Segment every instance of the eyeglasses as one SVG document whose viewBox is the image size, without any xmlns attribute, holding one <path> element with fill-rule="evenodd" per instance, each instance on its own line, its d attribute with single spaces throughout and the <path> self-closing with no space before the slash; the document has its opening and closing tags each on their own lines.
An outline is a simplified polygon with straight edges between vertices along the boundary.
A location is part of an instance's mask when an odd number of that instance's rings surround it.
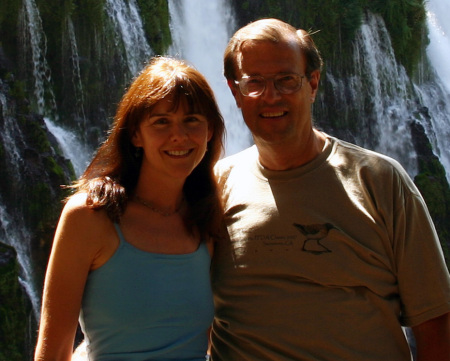
<svg viewBox="0 0 450 361">
<path fill-rule="evenodd" d="M 260 76 L 243 76 L 240 81 L 235 81 L 235 84 L 238 85 L 242 95 L 251 97 L 255 97 L 259 96 L 265 91 L 266 85 L 267 80 L 273 80 L 274 86 L 280 93 L 285 94 L 291 94 L 301 89 L 302 85 L 302 81 L 305 76 L 301 76 L 292 72 L 287 74 L 279 74 L 273 77 L 267 78 Z"/>
</svg>

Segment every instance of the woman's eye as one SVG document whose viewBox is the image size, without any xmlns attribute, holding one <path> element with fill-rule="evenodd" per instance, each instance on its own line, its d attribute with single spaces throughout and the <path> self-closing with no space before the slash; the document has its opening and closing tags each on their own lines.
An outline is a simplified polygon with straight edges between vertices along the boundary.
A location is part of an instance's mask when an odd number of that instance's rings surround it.
<svg viewBox="0 0 450 361">
<path fill-rule="evenodd" d="M 190 116 L 186 118 L 185 117 L 185 122 L 190 125 L 192 125 L 194 126 L 203 122 L 207 120 L 202 116 L 198 115 L 194 115 L 196 116 Z"/>
<path fill-rule="evenodd" d="M 158 119 L 153 119 L 155 120 L 151 123 L 154 125 L 165 125 L 169 123 L 168 119 L 166 118 L 156 118 Z"/>
<path fill-rule="evenodd" d="M 186 118 L 186 122 L 191 123 L 199 122 L 200 120 L 196 117 L 193 116 L 191 117 Z"/>
</svg>

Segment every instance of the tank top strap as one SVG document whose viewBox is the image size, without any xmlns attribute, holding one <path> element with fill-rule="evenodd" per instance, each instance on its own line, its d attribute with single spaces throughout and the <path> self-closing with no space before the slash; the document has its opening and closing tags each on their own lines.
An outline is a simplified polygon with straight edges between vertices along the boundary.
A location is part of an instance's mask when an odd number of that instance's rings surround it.
<svg viewBox="0 0 450 361">
<path fill-rule="evenodd" d="M 127 243 L 121 230 L 119 224 L 115 223 L 114 222 L 114 226 L 119 237 L 120 241 L 120 245 L 122 245 L 126 243 Z"/>
</svg>

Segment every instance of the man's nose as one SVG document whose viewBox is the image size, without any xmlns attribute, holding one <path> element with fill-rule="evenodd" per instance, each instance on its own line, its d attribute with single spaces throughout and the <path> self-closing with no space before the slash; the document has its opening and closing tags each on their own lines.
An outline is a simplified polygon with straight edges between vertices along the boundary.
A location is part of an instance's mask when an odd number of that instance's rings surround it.
<svg viewBox="0 0 450 361">
<path fill-rule="evenodd" d="M 274 79 L 266 79 L 265 85 L 265 89 L 261 95 L 266 102 L 271 102 L 275 100 L 277 100 L 281 97 L 281 93 L 279 91 L 276 87 L 274 81 Z"/>
</svg>

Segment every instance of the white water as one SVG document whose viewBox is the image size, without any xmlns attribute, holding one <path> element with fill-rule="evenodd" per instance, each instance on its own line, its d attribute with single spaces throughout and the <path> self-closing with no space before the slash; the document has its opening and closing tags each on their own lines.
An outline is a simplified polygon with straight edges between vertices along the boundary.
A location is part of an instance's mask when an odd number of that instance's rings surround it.
<svg viewBox="0 0 450 361">
<path fill-rule="evenodd" d="M 123 46 L 125 51 L 126 61 L 132 78 L 143 68 L 143 64 L 147 62 L 152 53 L 152 51 L 146 39 L 138 7 L 135 0 L 107 0 L 105 6 L 106 12 L 114 24 L 116 33 L 116 46 Z"/>
<path fill-rule="evenodd" d="M 24 222 L 21 214 L 17 212 L 13 215 L 8 212 L 4 205 L 4 201 L 0 197 L 0 237 L 1 241 L 15 248 L 21 272 L 20 273 L 19 280 L 31 300 L 36 319 L 38 319 L 40 310 L 40 299 L 34 286 L 34 279 L 32 271 L 30 246 L 29 244 L 30 236 L 27 229 L 24 226 Z M 0 138 L 3 149 L 7 150 L 5 158 L 10 169 L 11 174 L 16 177 L 15 181 L 19 184 L 22 171 L 23 162 L 18 147 L 26 146 L 23 141 L 22 134 L 13 115 L 13 110 L 9 108 L 5 95 L 1 92 L 3 85 L 0 79 L 0 105 L 4 122 L 2 123 L 3 127 L 0 127 Z"/>
<path fill-rule="evenodd" d="M 78 120 L 81 120 L 83 123 L 83 130 L 86 126 L 86 119 L 84 111 L 84 92 L 81 77 L 80 65 L 79 60 L 80 58 L 78 50 L 78 46 L 75 34 L 74 26 L 71 18 L 67 16 L 66 22 L 66 26 L 65 33 L 67 38 L 66 41 L 68 44 L 68 55 L 71 61 L 69 62 L 72 75 L 71 78 L 74 98 L 76 103 L 75 106 L 78 116 Z"/>
<path fill-rule="evenodd" d="M 20 180 L 20 166 L 23 162 L 18 148 L 25 145 L 23 138 L 16 121 L 13 117 L 12 110 L 9 108 L 7 100 L 5 96 L 1 91 L 3 86 L 3 83 L 0 78 L 0 104 L 4 121 L 3 128 L 0 128 L 0 137 L 3 148 L 9 150 L 5 153 L 8 158 L 7 162 L 13 167 L 13 174 Z"/>
<path fill-rule="evenodd" d="M 16 250 L 17 254 L 17 259 L 20 266 L 20 270 L 19 281 L 25 290 L 31 302 L 35 318 L 39 321 L 40 313 L 40 298 L 34 286 L 33 268 L 31 262 L 29 240 L 31 237 L 27 230 L 23 226 L 23 219 L 14 220 L 3 205 L 4 204 L 2 199 L 0 199 L 0 233 L 2 241 Z"/>
<path fill-rule="evenodd" d="M 430 62 L 434 69 L 436 76 L 434 80 L 427 83 L 416 85 L 416 90 L 422 103 L 426 106 L 429 115 L 429 119 L 422 119 L 421 122 L 433 146 L 434 153 L 438 156 L 446 171 L 447 180 L 450 184 L 450 63 L 450 23 L 447 16 L 450 12 L 450 1 L 446 0 L 430 0 L 426 2 L 427 12 L 427 20 L 429 31 L 429 38 L 430 42 L 427 51 L 427 55 Z"/>
<path fill-rule="evenodd" d="M 402 163 L 402 164 L 411 176 L 417 174 L 417 164 L 415 151 L 412 142 L 408 121 L 411 116 L 411 88 L 409 79 L 404 68 L 397 64 L 389 36 L 382 18 L 369 12 L 357 33 L 354 45 L 354 75 L 345 80 L 337 75 L 327 73 L 327 79 L 333 86 L 335 96 L 340 97 L 339 102 L 343 104 L 346 112 L 354 111 L 360 117 L 365 117 L 358 120 L 360 126 L 354 135 L 357 144 L 390 156 Z"/>
<path fill-rule="evenodd" d="M 427 20 L 429 31 L 430 44 L 427 49 L 427 54 L 437 73 L 448 93 L 450 93 L 450 23 L 449 19 L 450 11 L 450 1 L 446 0 L 429 0 L 425 2 L 427 11 Z"/>
<path fill-rule="evenodd" d="M 25 44 L 24 48 L 31 50 L 31 56 L 32 76 L 34 83 L 34 100 L 37 106 L 37 110 L 39 114 L 44 115 L 56 114 L 56 104 L 55 99 L 51 85 L 51 72 L 45 57 L 47 48 L 46 39 L 45 35 L 43 31 L 42 22 L 39 11 L 34 0 L 24 0 L 22 6 L 20 16 L 21 20 L 20 23 L 22 40 Z"/>
<path fill-rule="evenodd" d="M 232 34 L 236 30 L 233 15 L 227 0 L 206 1 L 202 0 L 169 0 L 170 22 L 171 32 L 174 43 L 170 53 L 185 59 L 195 66 L 208 80 L 214 92 L 226 125 L 227 138 L 226 145 L 226 155 L 231 155 L 249 146 L 252 142 L 251 136 L 242 119 L 242 115 L 236 106 L 234 99 L 226 83 L 223 73 L 223 53 Z"/>
<path fill-rule="evenodd" d="M 51 120 L 48 118 L 44 118 L 45 123 L 49 131 L 54 135 L 57 140 L 60 147 L 65 157 L 70 160 L 74 168 L 75 174 L 77 178 L 83 173 L 91 158 L 92 150 L 88 148 L 85 144 L 81 142 L 78 136 L 73 132 L 69 131 L 62 127 L 57 125 Z"/>
</svg>

